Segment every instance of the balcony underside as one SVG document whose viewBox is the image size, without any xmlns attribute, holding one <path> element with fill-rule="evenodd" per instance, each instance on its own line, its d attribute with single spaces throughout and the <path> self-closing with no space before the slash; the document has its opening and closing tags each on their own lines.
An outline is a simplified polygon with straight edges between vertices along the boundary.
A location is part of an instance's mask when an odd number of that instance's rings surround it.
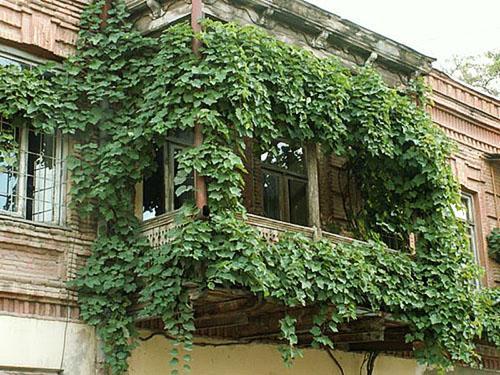
<svg viewBox="0 0 500 375">
<path fill-rule="evenodd" d="M 299 339 L 299 346 L 311 344 L 312 338 L 310 331 L 313 317 L 318 311 L 318 306 L 287 308 L 273 299 L 260 298 L 243 289 L 219 289 L 197 292 L 196 286 L 193 285 L 192 301 L 195 313 L 195 336 L 228 342 L 243 343 L 255 342 L 268 343 L 280 343 L 280 320 L 287 314 L 297 319 L 297 335 Z M 391 319 L 390 315 L 381 312 L 375 313 L 361 309 L 358 312 L 358 319 L 341 325 L 338 332 L 329 336 L 339 349 L 354 351 L 412 351 L 412 345 L 405 343 L 404 336 L 408 331 L 406 325 Z M 299 232 L 310 238 L 323 237 L 335 243 L 343 243 L 357 241 L 353 239 L 325 232 L 319 232 L 315 229 L 278 221 L 254 215 L 248 215 L 247 223 L 257 228 L 266 241 L 275 242 L 283 232 Z M 142 232 L 154 248 L 165 243 L 166 234 L 173 224 L 174 214 L 169 213 L 144 222 Z M 153 317 L 137 321 L 137 327 L 161 334 L 164 328 L 160 319 Z"/>
<path fill-rule="evenodd" d="M 317 307 L 306 307 L 286 308 L 273 300 L 260 298 L 244 290 L 232 289 L 216 289 L 203 292 L 199 295 L 193 295 L 193 303 L 195 314 L 196 337 L 225 342 L 242 343 L 280 343 L 280 321 L 287 313 L 297 319 L 297 335 L 299 339 L 299 346 L 308 346 L 312 340 L 310 332 L 313 317 L 318 311 Z M 329 336 L 339 349 L 353 351 L 412 351 L 412 345 L 405 343 L 404 336 L 408 332 L 405 324 L 391 319 L 390 315 L 382 313 L 374 313 L 360 309 L 357 314 L 359 319 L 339 325 L 339 332 Z M 154 334 L 163 332 L 163 325 L 160 319 L 154 317 L 137 321 L 138 328 L 150 331 Z"/>
</svg>

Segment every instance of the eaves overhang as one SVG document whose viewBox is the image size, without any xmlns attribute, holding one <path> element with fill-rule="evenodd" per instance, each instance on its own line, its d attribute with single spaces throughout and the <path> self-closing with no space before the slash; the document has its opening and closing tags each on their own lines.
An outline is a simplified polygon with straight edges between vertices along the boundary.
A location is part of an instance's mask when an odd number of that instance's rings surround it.
<svg viewBox="0 0 500 375">
<path fill-rule="evenodd" d="M 204 11 L 206 15 L 225 21 L 233 21 L 245 24 L 252 23 L 265 28 L 280 39 L 311 49 L 319 55 L 337 54 L 346 65 L 361 65 L 371 56 L 377 56 L 376 65 L 396 75 L 414 75 L 426 74 L 431 70 L 434 59 L 391 39 L 367 29 L 355 23 L 301 0 L 204 0 Z M 148 6 L 153 0 L 126 0 L 139 29 L 144 32 L 158 32 L 176 20 L 187 16 L 190 11 L 190 0 L 153 1 L 162 8 L 155 13 Z"/>
<path fill-rule="evenodd" d="M 485 159 L 491 162 L 495 162 L 499 163 L 500 161 L 500 153 L 489 153 L 485 154 Z"/>
</svg>

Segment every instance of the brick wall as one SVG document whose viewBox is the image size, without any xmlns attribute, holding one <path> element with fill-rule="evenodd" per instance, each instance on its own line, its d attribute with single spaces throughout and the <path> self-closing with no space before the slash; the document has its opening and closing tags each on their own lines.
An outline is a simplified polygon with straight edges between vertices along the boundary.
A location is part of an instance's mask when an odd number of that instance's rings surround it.
<svg viewBox="0 0 500 375">
<path fill-rule="evenodd" d="M 0 314 L 31 316 L 40 316 L 53 319 L 78 319 L 78 312 L 75 294 L 66 288 L 66 281 L 74 276 L 76 268 L 82 265 L 89 252 L 90 246 L 94 237 L 95 227 L 89 220 L 81 220 L 69 209 L 67 220 L 64 226 L 52 226 L 42 225 L 5 215 L 0 216 Z M 0 0 L 0 44 L 29 52 L 34 55 L 50 59 L 57 59 L 67 56 L 73 52 L 77 36 L 80 13 L 91 0 Z"/>
<path fill-rule="evenodd" d="M 442 128 L 449 137 L 455 141 L 458 147 L 458 151 L 451 160 L 453 170 L 464 192 L 471 194 L 473 199 L 480 264 L 487 271 L 483 283 L 489 286 L 500 286 L 500 265 L 488 256 L 487 251 L 486 238 L 492 229 L 499 226 L 500 204 L 500 163 L 488 161 L 486 157 L 490 154 L 500 153 L 500 101 L 492 97 L 480 93 L 452 79 L 445 74 L 434 70 L 428 77 L 428 82 L 433 90 L 432 97 L 435 105 L 429 110 L 433 121 Z"/>
<path fill-rule="evenodd" d="M 77 36 L 79 20 L 79 15 L 84 7 L 91 0 L 0 0 L 0 42 L 14 45 L 46 57 L 65 57 L 72 53 Z"/>
<path fill-rule="evenodd" d="M 56 318 L 66 316 L 65 307 L 70 306 L 72 319 L 77 317 L 75 297 L 65 286 L 65 282 L 74 275 L 75 269 L 84 262 L 92 241 L 95 229 L 91 222 L 81 220 L 72 213 L 66 227 L 43 226 L 4 216 L 0 218 L 0 311 L 12 314 L 39 315 Z M 478 93 L 452 80 L 440 72 L 433 72 L 428 79 L 434 90 L 435 107 L 430 110 L 434 121 L 444 129 L 450 137 L 457 141 L 461 149 L 452 160 L 454 171 L 465 190 L 475 195 L 481 263 L 488 272 L 485 282 L 491 286 L 500 281 L 500 266 L 487 256 L 485 239 L 490 230 L 498 224 L 499 207 L 495 205 L 493 189 L 492 170 L 495 175 L 497 196 L 500 191 L 500 166 L 484 160 L 485 153 L 500 153 L 500 131 L 499 126 L 500 106 L 498 100 Z M 30 51 L 42 56 L 56 58 L 67 56 L 72 52 L 78 30 L 79 14 L 89 0 L 0 0 L 0 42 Z M 343 193 L 348 183 L 342 160 L 337 158 L 321 156 L 319 166 L 321 220 L 326 230 L 341 231 L 347 224 L 344 210 Z M 246 203 L 252 213 L 262 214 L 262 186 L 259 157 L 254 157 L 247 166 L 254 176 L 246 179 L 252 185 L 251 193 L 246 196 Z M 351 184 L 354 200 L 360 199 Z"/>
<path fill-rule="evenodd" d="M 90 253 L 90 247 L 95 237 L 95 224 L 89 219 L 80 218 L 73 209 L 68 208 L 64 225 L 47 225 L 33 222 L 5 214 L 0 215 L 0 314 L 7 314 L 17 316 L 40 316 L 52 319 L 78 319 L 78 309 L 76 303 L 76 294 L 67 288 L 66 282 L 74 277 L 77 269 L 81 267 Z M 68 189 L 72 186 L 69 182 Z"/>
</svg>

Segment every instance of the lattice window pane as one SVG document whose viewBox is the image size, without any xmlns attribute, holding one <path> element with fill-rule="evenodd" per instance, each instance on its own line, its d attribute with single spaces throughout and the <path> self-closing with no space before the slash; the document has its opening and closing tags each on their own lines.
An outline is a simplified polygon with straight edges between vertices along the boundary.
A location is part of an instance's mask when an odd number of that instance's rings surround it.
<svg viewBox="0 0 500 375">
<path fill-rule="evenodd" d="M 32 129 L 14 126 L 0 118 L 0 212 L 14 214 L 29 220 L 52 224 L 61 224 L 65 213 L 65 201 L 66 183 L 64 154 L 62 137 L 37 133 Z"/>
<path fill-rule="evenodd" d="M 17 212 L 17 206 L 18 180 L 19 170 L 19 150 L 20 134 L 19 129 L 6 121 L 0 116 L 0 211 Z"/>
<path fill-rule="evenodd" d="M 26 206 L 26 218 L 34 221 L 48 223 L 58 223 L 62 220 L 65 185 L 64 171 L 65 167 L 63 156 L 62 143 L 60 138 L 54 135 L 40 134 L 30 129 L 28 133 L 27 165 Z"/>
</svg>

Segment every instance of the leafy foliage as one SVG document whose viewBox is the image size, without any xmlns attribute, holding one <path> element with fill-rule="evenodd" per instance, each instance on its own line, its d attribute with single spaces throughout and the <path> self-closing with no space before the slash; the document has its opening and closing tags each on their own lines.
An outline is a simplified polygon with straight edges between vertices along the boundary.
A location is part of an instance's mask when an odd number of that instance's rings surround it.
<svg viewBox="0 0 500 375">
<path fill-rule="evenodd" d="M 74 135 L 78 143 L 71 163 L 73 204 L 81 213 L 99 218 L 99 232 L 90 257 L 73 284 L 79 291 L 82 319 L 97 327 L 111 371 L 117 375 L 126 371 L 128 355 L 135 345 L 132 307 L 137 297 L 144 307 L 138 314 L 162 318 L 166 330 L 186 350 L 191 350 L 194 327 L 191 294 L 217 287 L 240 287 L 264 297 L 276 299 L 288 307 L 312 305 L 318 308 L 311 331 L 315 347 L 334 347 L 328 335 L 337 331 L 339 323 L 357 318 L 358 307 L 387 311 L 410 326 L 409 342 L 422 342 L 415 354 L 424 362 L 446 366 L 455 361 L 472 363 L 476 360 L 473 339 L 483 334 L 498 344 L 498 293 L 476 290 L 473 281 L 478 276 L 460 221 L 454 216 L 452 206 L 459 204 L 459 191 L 447 162 L 452 150 L 449 141 L 428 118 L 423 86 L 417 81 L 404 93 L 388 87 L 374 69 L 365 65 L 352 74 L 333 57 L 320 59 L 308 52 L 280 42 L 256 28 L 204 21 L 202 33 L 194 35 L 189 26 L 181 23 L 169 28 L 157 39 L 145 38 L 131 28 L 124 2 L 116 1 L 105 24 L 99 17 L 104 1 L 92 3 L 83 16 L 77 53 L 45 80 L 41 73 L 0 68 L 0 74 L 13 82 L 9 85 L 0 85 L 0 110 L 5 117 L 26 117 L 41 131 L 61 130 Z M 359 235 L 369 242 L 335 245 L 325 239 L 314 241 L 298 234 L 285 234 L 275 243 L 269 243 L 245 222 L 246 209 L 242 206 L 244 137 L 254 137 L 265 147 L 280 136 L 298 143 L 319 142 L 324 153 L 333 153 L 346 158 L 364 198 L 357 224 Z M 184 184 L 177 193 L 183 193 L 193 170 L 207 177 L 211 215 L 208 221 L 196 220 L 197 211 L 187 205 L 178 212 L 175 227 L 169 232 L 165 246 L 150 250 L 139 232 L 132 205 L 134 185 L 151 171 L 155 145 L 161 145 L 171 130 L 193 128 L 195 123 L 203 124 L 205 143 L 180 153 L 177 184 Z M 300 355 L 295 327 L 296 319 L 291 312 L 281 320 L 283 359 L 290 361 Z M 412 232 L 418 237 L 416 257 L 389 250 L 380 238 L 397 233 L 404 240 Z M 182 363 L 189 370 L 189 353 L 181 359 L 177 345 L 171 353 L 175 374 Z M 191 41 L 194 36 L 204 42 L 201 60 L 191 53 Z"/>
<path fill-rule="evenodd" d="M 443 69 L 451 75 L 487 93 L 498 97 L 500 94 L 500 50 L 492 50 L 480 55 L 464 56 L 453 55 L 446 63 Z"/>
<path fill-rule="evenodd" d="M 488 236 L 487 238 L 488 248 L 489 255 L 498 262 L 500 262 L 500 228 L 494 228 Z"/>
</svg>

